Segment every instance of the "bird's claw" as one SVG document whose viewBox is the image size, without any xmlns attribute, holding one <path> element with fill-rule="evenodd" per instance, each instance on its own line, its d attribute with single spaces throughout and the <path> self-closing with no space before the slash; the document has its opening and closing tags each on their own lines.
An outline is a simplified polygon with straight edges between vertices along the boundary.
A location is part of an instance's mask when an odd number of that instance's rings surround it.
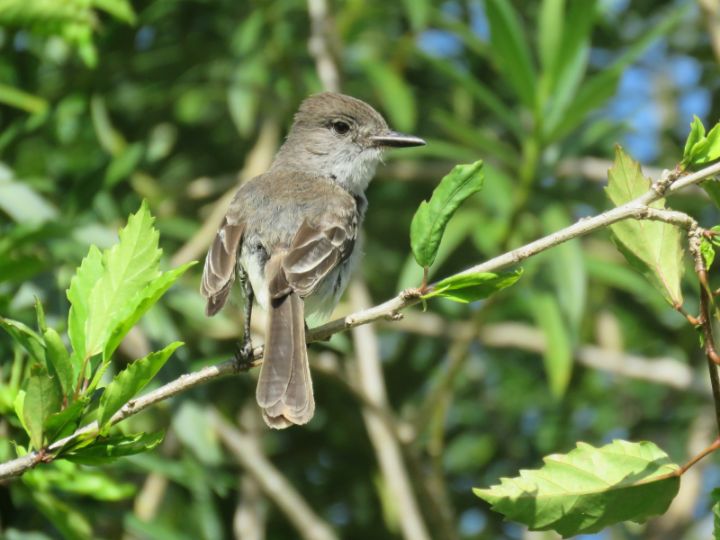
<svg viewBox="0 0 720 540">
<path fill-rule="evenodd" d="M 237 343 L 233 359 L 235 364 L 236 370 L 241 371 L 245 371 L 252 367 L 254 356 L 253 352 L 254 348 L 250 339 L 244 339 L 243 341 Z"/>
</svg>

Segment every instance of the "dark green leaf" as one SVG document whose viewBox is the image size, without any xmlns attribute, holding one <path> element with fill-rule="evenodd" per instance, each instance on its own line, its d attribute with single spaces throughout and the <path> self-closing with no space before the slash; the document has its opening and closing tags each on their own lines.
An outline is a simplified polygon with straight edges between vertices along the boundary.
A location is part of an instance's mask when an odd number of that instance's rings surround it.
<svg viewBox="0 0 720 540">
<path fill-rule="evenodd" d="M 55 497 L 46 491 L 32 490 L 31 495 L 36 506 L 60 532 L 65 540 L 86 540 L 93 537 L 92 528 L 81 512 Z"/>
<path fill-rule="evenodd" d="M 596 532 L 612 524 L 629 520 L 640 522 L 664 512 L 678 492 L 680 482 L 679 467 L 671 462 L 666 454 L 651 442 L 633 443 L 618 440 L 598 449 L 584 443 L 578 443 L 577 448 L 565 455 L 554 455 L 544 458 L 545 464 L 540 470 L 521 470 L 518 478 L 502 478 L 500 484 L 487 489 L 474 489 L 475 494 L 492 504 L 494 510 L 501 513 L 509 519 L 526 524 L 532 530 L 555 530 L 565 537 Z"/>
<path fill-rule="evenodd" d="M 456 275 L 445 279 L 434 285 L 430 293 L 424 295 L 423 299 L 438 297 L 446 298 L 461 303 L 467 303 L 486 298 L 492 294 L 512 285 L 522 276 L 522 269 L 510 272 L 498 274 L 490 272 Z"/>
<path fill-rule="evenodd" d="M 0 327 L 4 329 L 13 339 L 17 343 L 22 346 L 32 359 L 43 363 L 45 359 L 45 349 L 43 340 L 36 332 L 21 322 L 0 317 Z"/>
<path fill-rule="evenodd" d="M 130 363 L 127 368 L 120 372 L 104 390 L 100 402 L 98 413 L 98 423 L 102 429 L 106 426 L 114 413 L 118 410 L 148 384 L 165 363 L 173 352 L 183 344 L 179 342 L 173 342 L 162 350 L 154 352 L 143 358 Z"/>
<path fill-rule="evenodd" d="M 416 260 L 420 266 L 427 267 L 431 266 L 434 261 L 447 223 L 463 201 L 482 188 L 484 177 L 482 171 L 483 161 L 477 161 L 472 164 L 455 166 L 451 172 L 443 178 L 434 191 L 429 201 L 423 201 L 414 216 L 411 225 L 411 247 Z"/>
<path fill-rule="evenodd" d="M 627 219 L 611 226 L 616 244 L 630 264 L 647 276 L 657 287 L 671 305 L 682 305 L 682 295 L 680 284 L 684 267 L 682 262 L 683 252 L 678 228 L 670 224 L 656 221 Z M 614 204 L 618 206 L 630 201 L 650 190 L 651 181 L 643 176 L 639 164 L 633 160 L 618 147 L 615 162 L 609 173 L 609 182 L 606 192 Z M 660 200 L 649 205 L 654 208 L 665 209 L 664 200 Z"/>
<path fill-rule="evenodd" d="M 76 463 L 88 465 L 103 465 L 120 458 L 151 450 L 161 443 L 165 433 L 160 431 L 152 433 L 142 433 L 130 435 L 116 435 L 108 437 L 99 437 L 90 445 L 66 453 L 62 453 L 61 457 Z"/>
<path fill-rule="evenodd" d="M 46 367 L 39 363 L 35 363 L 30 366 L 30 374 L 25 389 L 25 396 L 22 409 L 24 424 L 28 428 L 32 445 L 35 449 L 39 449 L 45 445 L 44 426 L 47 418 L 53 413 L 59 411 L 62 400 L 62 393 L 59 382 L 50 376 Z"/>
<path fill-rule="evenodd" d="M 52 368 L 53 374 L 57 377 L 62 389 L 63 395 L 68 396 L 72 393 L 79 374 L 75 370 L 72 364 L 70 356 L 59 334 L 52 328 L 47 328 L 43 334 L 46 350 L 46 356 L 48 363 Z"/>
</svg>

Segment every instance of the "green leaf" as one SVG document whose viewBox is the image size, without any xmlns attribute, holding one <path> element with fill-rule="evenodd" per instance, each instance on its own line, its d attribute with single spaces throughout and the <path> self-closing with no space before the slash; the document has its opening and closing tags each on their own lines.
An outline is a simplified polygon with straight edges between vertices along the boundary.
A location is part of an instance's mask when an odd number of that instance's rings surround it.
<svg viewBox="0 0 720 540">
<path fill-rule="evenodd" d="M 154 352 L 143 358 L 133 362 L 125 369 L 119 373 L 105 389 L 100 399 L 100 405 L 98 411 L 98 423 L 101 429 L 105 427 L 113 415 L 118 410 L 148 384 L 161 368 L 176 349 L 181 346 L 182 342 L 173 342 L 162 350 Z"/>
<path fill-rule="evenodd" d="M 103 465 L 120 458 L 151 450 L 156 447 L 163 441 L 164 431 L 150 433 L 142 433 L 130 435 L 116 435 L 108 437 L 100 437 L 90 445 L 65 453 L 61 453 L 61 457 L 73 462 L 88 465 Z"/>
<path fill-rule="evenodd" d="M 38 328 L 39 333 L 42 334 L 46 331 L 47 327 L 45 312 L 40 300 L 36 295 L 35 300 L 35 306 Z"/>
<path fill-rule="evenodd" d="M 672 463 L 664 452 L 651 442 L 634 443 L 617 440 L 601 448 L 596 448 L 584 443 L 578 443 L 577 448 L 565 455 L 552 455 L 544 458 L 545 465 L 539 470 L 521 470 L 519 478 L 501 478 L 501 483 L 488 489 L 474 489 L 475 494 L 490 503 L 495 511 L 502 513 L 506 518 L 526 524 L 531 530 L 554 530 L 565 537 L 596 532 L 612 524 L 628 520 L 639 522 L 664 512 L 678 492 L 680 482 L 678 465 Z"/>
<path fill-rule="evenodd" d="M 430 13 L 431 3 L 429 0 L 403 0 L 404 9 L 414 32 L 419 32 L 426 29 Z"/>
<path fill-rule="evenodd" d="M 534 68 L 532 64 L 529 46 L 517 15 L 511 3 L 506 0 L 488 0 L 485 4 L 486 12 L 490 28 L 492 51 L 494 57 L 496 69 L 501 73 L 523 103 L 529 108 L 534 109 L 535 89 L 536 85 Z"/>
<path fill-rule="evenodd" d="M 32 359 L 43 363 L 45 359 L 45 348 L 43 340 L 36 332 L 26 325 L 20 322 L 0 317 L 0 327 L 4 329 L 13 339 L 17 343 L 22 346 Z"/>
<path fill-rule="evenodd" d="M 538 30 L 538 50 L 540 59 L 545 72 L 553 72 L 559 56 L 561 52 L 561 47 L 564 30 L 565 6 L 565 0 L 543 0 L 540 5 L 540 12 Z"/>
<path fill-rule="evenodd" d="M 543 353 L 544 365 L 551 392 L 554 397 L 559 399 L 564 395 L 571 378 L 573 362 L 571 339 L 557 301 L 552 295 L 546 293 L 533 296 L 531 303 L 536 322 L 542 330 L 545 337 L 545 349 Z"/>
<path fill-rule="evenodd" d="M 713 518 L 713 536 L 714 540 L 720 540 L 720 488 L 715 488 L 711 493 L 712 506 Z"/>
<path fill-rule="evenodd" d="M 700 130 L 697 126 L 699 122 L 696 116 L 691 126 L 691 132 L 686 143 L 686 153 L 683 158 L 683 164 L 696 167 L 705 165 L 720 158 L 720 123 L 716 124 L 705 136 L 701 136 L 705 129 Z M 699 139 L 693 143 L 688 152 L 687 147 L 696 136 Z"/>
<path fill-rule="evenodd" d="M 444 177 L 434 191 L 429 201 L 423 201 L 413 217 L 410 230 L 413 255 L 420 266 L 427 267 L 431 266 L 434 260 L 447 223 L 463 201 L 482 188 L 484 178 L 482 161 L 477 161 L 472 164 L 455 166 L 449 174 Z"/>
<path fill-rule="evenodd" d="M 136 21 L 136 15 L 129 1 L 127 0 L 92 0 L 92 5 L 97 8 L 102 10 L 113 16 L 114 18 L 132 25 L 134 25 Z"/>
<path fill-rule="evenodd" d="M 715 255 L 715 248 L 712 242 L 707 239 L 703 237 L 700 244 L 700 249 L 705 265 L 706 269 L 710 269 L 714 261 Z"/>
<path fill-rule="evenodd" d="M 62 410 L 51 414 L 47 417 L 44 423 L 44 431 L 47 437 L 47 442 L 50 443 L 69 435 L 78 427 L 90 398 L 88 397 L 82 397 Z"/>
<path fill-rule="evenodd" d="M 36 449 L 42 448 L 45 442 L 44 433 L 45 422 L 48 417 L 59 410 L 62 399 L 62 393 L 58 381 L 50 376 L 46 367 L 39 363 L 35 363 L 30 366 L 30 374 L 25 389 L 25 397 L 22 408 L 24 424 L 28 430 L 32 445 Z"/>
<path fill-rule="evenodd" d="M 72 394 L 78 374 L 73 367 L 70 356 L 59 334 L 52 328 L 47 328 L 44 333 L 43 337 L 46 349 L 46 357 L 49 364 L 57 377 L 62 389 L 63 395 L 68 396 Z"/>
<path fill-rule="evenodd" d="M 123 318 L 116 321 L 115 326 L 112 328 L 103 353 L 104 358 L 109 359 L 129 331 L 140 319 L 164 294 L 186 270 L 198 262 L 192 261 L 179 267 L 164 273 L 147 285 L 129 302 Z"/>
<path fill-rule="evenodd" d="M 90 469 L 71 462 L 68 460 L 58 459 L 40 468 L 36 468 L 26 472 L 23 476 L 24 483 L 33 490 L 42 491 L 57 491 L 69 494 L 86 496 L 99 501 L 115 501 L 125 499 L 133 495 L 135 491 L 135 487 L 131 482 L 120 482 L 116 476 L 111 476 L 99 469 Z"/>
<path fill-rule="evenodd" d="M 26 92 L 20 89 L 4 84 L 0 84 L 0 103 L 19 109 L 32 114 L 44 114 L 48 109 L 49 105 L 46 100 L 38 96 Z"/>
<path fill-rule="evenodd" d="M 693 120 L 690 126 L 690 132 L 684 147 L 683 158 L 683 164 L 688 165 L 692 159 L 692 150 L 694 146 L 705 138 L 705 128 L 701 121 L 697 116 L 693 115 Z"/>
<path fill-rule="evenodd" d="M 490 272 L 466 274 L 452 276 L 441 281 L 434 285 L 431 292 L 421 298 L 426 299 L 437 297 L 447 298 L 460 303 L 467 303 L 486 298 L 492 294 L 512 285 L 519 279 L 523 271 L 519 269 L 512 272 L 498 274 Z"/>
<path fill-rule="evenodd" d="M 152 226 L 154 220 L 149 211 L 147 205 L 144 201 L 137 213 L 130 216 L 126 227 L 119 231 L 120 242 L 103 254 L 102 263 L 103 270 L 99 278 L 92 288 L 88 301 L 88 316 L 86 326 L 86 356 L 93 356 L 104 350 L 110 337 L 111 330 L 134 309 L 129 302 L 145 287 L 159 275 L 158 264 L 161 252 L 158 246 L 159 234 Z"/>
<path fill-rule="evenodd" d="M 378 96 L 388 114 L 390 122 L 393 128 L 402 131 L 411 131 L 415 126 L 417 118 L 417 110 L 414 96 L 410 88 L 400 73 L 388 65 L 374 61 L 368 61 L 362 65 L 372 85 L 376 90 Z"/>
<path fill-rule="evenodd" d="M 670 224 L 656 221 L 627 219 L 611 226 L 615 243 L 631 265 L 643 273 L 656 286 L 671 305 L 681 305 L 683 300 L 680 284 L 684 267 L 682 262 L 683 252 L 678 228 Z M 615 162 L 609 173 L 609 183 L 605 191 L 614 204 L 618 206 L 630 201 L 647 192 L 651 185 L 651 181 L 642 175 L 639 164 L 630 158 L 618 146 Z M 650 204 L 652 208 L 665 209 L 665 204 L 663 199 Z"/>
<path fill-rule="evenodd" d="M 91 291 L 99 281 L 103 273 L 102 255 L 99 249 L 93 245 L 72 278 L 67 293 L 67 297 L 71 305 L 68 317 L 68 333 L 74 353 L 75 369 L 79 372 L 82 361 L 86 356 L 86 327 L 89 316 L 89 299 Z"/>
</svg>

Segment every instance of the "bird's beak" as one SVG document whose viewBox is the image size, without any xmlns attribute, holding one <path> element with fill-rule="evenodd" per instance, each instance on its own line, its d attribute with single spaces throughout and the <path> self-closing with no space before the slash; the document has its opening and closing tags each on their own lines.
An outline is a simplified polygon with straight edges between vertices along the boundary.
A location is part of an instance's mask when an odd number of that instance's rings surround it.
<svg viewBox="0 0 720 540">
<path fill-rule="evenodd" d="M 387 147 L 407 147 L 422 146 L 426 144 L 424 140 L 418 137 L 393 131 L 388 131 L 381 135 L 372 136 L 371 139 L 375 145 Z"/>
</svg>

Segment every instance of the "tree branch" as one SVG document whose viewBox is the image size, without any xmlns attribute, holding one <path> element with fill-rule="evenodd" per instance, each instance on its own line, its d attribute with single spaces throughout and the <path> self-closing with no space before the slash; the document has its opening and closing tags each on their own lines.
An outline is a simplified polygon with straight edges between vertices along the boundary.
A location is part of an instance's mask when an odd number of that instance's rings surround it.
<svg viewBox="0 0 720 540">
<path fill-rule="evenodd" d="M 687 226 L 688 221 L 681 213 L 668 210 L 649 209 L 648 205 L 660 199 L 667 193 L 673 193 L 684 188 L 701 182 L 720 173 L 720 161 L 686 176 L 677 177 L 678 173 L 673 173 L 653 184 L 649 191 L 632 201 L 593 217 L 585 218 L 559 231 L 460 272 L 454 275 L 496 271 L 519 262 L 560 244 L 628 218 L 660 220 Z M 416 290 L 402 291 L 395 297 L 371 308 L 365 309 L 310 330 L 307 337 L 308 343 L 326 339 L 336 333 L 380 320 L 397 320 L 400 316 L 399 311 L 422 301 Z M 129 401 L 111 420 L 114 424 L 158 402 L 183 392 L 199 384 L 238 372 L 236 364 L 231 360 L 183 376 L 137 399 Z M 40 452 L 35 452 L 0 465 L 0 482 L 21 474 L 41 461 L 50 458 L 66 444 L 81 435 L 97 430 L 97 424 L 92 422 Z M 260 364 L 262 360 L 263 348 L 258 346 L 253 352 L 254 360 L 239 370 L 244 371 Z"/>
</svg>

